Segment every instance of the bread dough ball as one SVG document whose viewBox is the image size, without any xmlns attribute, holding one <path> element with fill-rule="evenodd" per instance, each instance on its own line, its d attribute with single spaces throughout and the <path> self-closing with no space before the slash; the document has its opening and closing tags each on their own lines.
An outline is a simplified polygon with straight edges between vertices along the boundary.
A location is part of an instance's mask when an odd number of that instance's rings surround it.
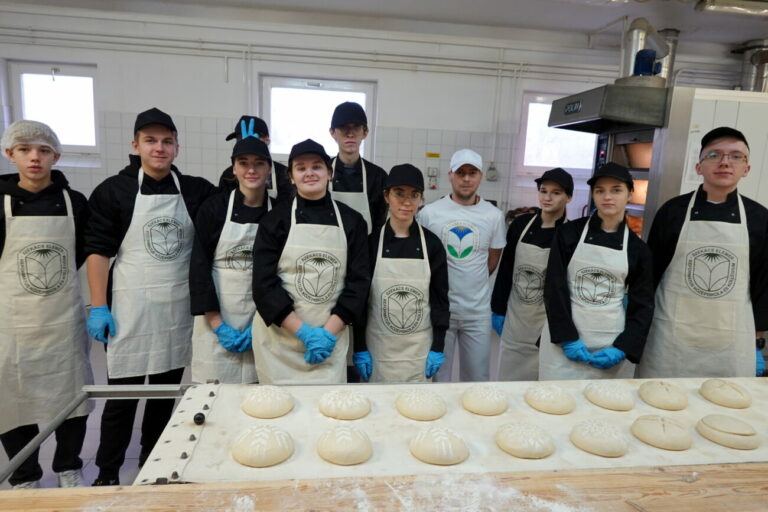
<svg viewBox="0 0 768 512">
<path fill-rule="evenodd" d="M 478 384 L 470 387 L 463 392 L 461 399 L 462 406 L 468 411 L 479 415 L 492 416 L 498 415 L 506 411 L 509 405 L 507 396 L 501 389 L 496 386 L 485 384 Z"/>
<path fill-rule="evenodd" d="M 575 401 L 571 394 L 566 391 L 558 385 L 545 383 L 533 385 L 525 393 L 524 398 L 527 404 L 533 408 L 544 413 L 560 415 L 567 414 L 573 411 L 575 407 Z"/>
<path fill-rule="evenodd" d="M 626 411 L 631 410 L 634 406 L 634 400 L 628 387 L 621 382 L 617 381 L 607 380 L 608 381 L 592 382 L 585 388 L 584 395 L 589 401 L 598 406 L 607 409 L 618 411 Z"/>
<path fill-rule="evenodd" d="M 494 438 L 498 446 L 506 452 L 518 458 L 533 459 L 539 459 L 544 458 L 552 454 L 555 450 L 555 444 L 549 434 L 539 427 L 525 421 L 513 421 L 500 426 L 496 433 Z"/>
<path fill-rule="evenodd" d="M 368 398 L 353 390 L 343 389 L 326 392 L 320 399 L 319 404 L 319 410 L 324 415 L 333 418 L 345 420 L 356 420 L 364 417 L 370 412 L 371 408 L 370 402 Z"/>
<path fill-rule="evenodd" d="M 741 386 L 733 382 L 727 380 L 714 378 L 715 379 L 709 379 L 702 383 L 699 391 L 702 396 L 713 403 L 726 407 L 738 409 L 748 408 L 752 405 L 752 400 L 751 396 L 747 390 Z"/>
<path fill-rule="evenodd" d="M 620 457 L 627 453 L 628 447 L 628 443 L 625 437 L 615 425 L 602 420 L 590 419 L 581 422 L 575 425 L 570 434 L 570 439 L 573 444 L 586 452 L 605 457 Z"/>
<path fill-rule="evenodd" d="M 645 415 L 637 418 L 633 423 L 630 429 L 633 435 L 641 441 L 652 446 L 663 449 L 677 451 L 685 450 L 691 447 L 692 443 L 692 438 L 688 430 L 682 425 L 674 420 L 657 415 Z"/>
<path fill-rule="evenodd" d="M 259 468 L 272 466 L 283 462 L 292 455 L 294 448 L 292 438 L 287 432 L 269 425 L 263 425 L 247 429 L 237 437 L 232 445 L 231 452 L 236 461 L 242 465 Z"/>
<path fill-rule="evenodd" d="M 396 408 L 402 415 L 408 418 L 421 421 L 431 421 L 442 417 L 446 412 L 446 405 L 444 400 L 434 392 L 424 389 L 411 389 L 400 394 L 396 400 Z"/>
<path fill-rule="evenodd" d="M 245 398 L 241 404 L 241 409 L 250 416 L 258 418 L 269 419 L 283 416 L 292 410 L 294 406 L 294 401 L 292 395 L 283 389 L 279 387 L 268 385 L 259 385 L 254 388 Z"/>
<path fill-rule="evenodd" d="M 348 426 L 339 426 L 322 434 L 319 439 L 317 445 L 317 452 L 323 459 L 329 462 L 340 465 L 353 465 L 362 463 L 368 460 L 372 455 L 372 445 L 367 435 L 362 431 L 354 427 Z"/>
<path fill-rule="evenodd" d="M 418 459 L 424 462 L 437 465 L 452 465 L 457 464 L 465 460 L 469 454 L 468 448 L 461 437 L 453 431 L 444 427 L 429 426 L 420 431 L 410 442 L 409 447 L 412 454 Z"/>
<path fill-rule="evenodd" d="M 673 411 L 681 410 L 686 408 L 688 404 L 688 400 L 683 390 L 670 382 L 654 380 L 645 382 L 640 386 L 638 391 L 639 395 L 643 401 L 652 406 L 661 409 Z"/>
<path fill-rule="evenodd" d="M 747 423 L 729 416 L 716 414 L 712 414 L 704 417 L 697 423 L 696 430 L 704 437 L 718 444 L 731 448 L 743 450 L 749 450 L 756 449 L 760 444 L 760 439 L 753 427 Z"/>
</svg>

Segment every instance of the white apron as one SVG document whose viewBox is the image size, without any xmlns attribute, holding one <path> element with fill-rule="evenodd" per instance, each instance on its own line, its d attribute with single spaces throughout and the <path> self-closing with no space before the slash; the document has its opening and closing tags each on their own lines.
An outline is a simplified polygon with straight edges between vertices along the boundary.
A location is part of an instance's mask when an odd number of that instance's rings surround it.
<svg viewBox="0 0 768 512">
<path fill-rule="evenodd" d="M 252 294 L 253 245 L 259 225 L 255 223 L 237 223 L 231 221 L 235 195 L 236 191 L 231 191 L 225 221 L 214 255 L 212 273 L 223 321 L 237 330 L 242 331 L 251 326 L 256 308 Z M 210 379 L 218 379 L 221 383 L 234 384 L 245 384 L 258 382 L 252 351 L 238 353 L 227 351 L 219 342 L 204 315 L 195 316 L 192 342 L 193 346 L 192 365 L 192 381 L 203 383 Z M 271 209 L 267 199 L 267 212 Z"/>
<path fill-rule="evenodd" d="M 296 224 L 295 216 L 297 199 L 294 197 L 291 209 L 291 225 L 286 243 L 278 263 L 278 274 L 286 291 L 294 302 L 294 310 L 305 323 L 313 327 L 322 327 L 328 319 L 344 287 L 347 261 L 347 242 L 337 205 L 332 201 L 333 206 L 339 225 Z M 337 341 L 333 353 L 320 364 L 307 364 L 304 359 L 306 348 L 304 343 L 284 328 L 274 324 L 267 326 L 259 313 L 253 316 L 253 352 L 259 379 L 262 384 L 333 384 L 346 383 L 346 360 L 349 343 L 349 329 L 345 328 L 337 335 Z"/>
<path fill-rule="evenodd" d="M 271 167 L 271 188 L 267 189 L 268 195 L 271 199 L 276 199 L 278 194 L 277 187 L 277 183 L 276 170 L 274 162 L 272 162 Z"/>
<path fill-rule="evenodd" d="M 139 169 L 137 194 L 131 223 L 117 254 L 113 268 L 112 311 L 116 328 L 116 336 L 109 339 L 107 350 L 108 375 L 111 379 L 162 373 L 189 365 L 191 359 L 191 342 L 193 318 L 189 309 L 189 264 L 194 234 L 194 227 L 186 208 L 176 173 L 170 172 L 179 194 L 142 195 L 141 188 L 144 176 L 143 169 Z"/>
<path fill-rule="evenodd" d="M 521 234 L 515 249 L 515 263 L 511 293 L 508 302 L 505 322 L 502 332 L 499 359 L 499 380 L 503 381 L 538 380 L 539 349 L 536 345 L 546 322 L 546 312 L 543 300 L 544 281 L 550 249 L 523 242 L 523 238 L 535 221 L 535 215 L 526 226 Z"/>
<path fill-rule="evenodd" d="M 656 291 L 654 317 L 638 372 L 638 377 L 647 378 L 670 377 L 753 377 L 755 373 L 755 324 L 750 296 L 749 237 L 745 211 L 741 197 L 737 195 L 741 222 L 737 224 L 712 221 L 689 221 L 696 197 L 694 192 L 689 205 L 673 257 Z"/>
<path fill-rule="evenodd" d="M 75 259 L 75 225 L 69 193 L 64 189 L 67 216 L 12 216 L 11 196 L 4 195 L 5 243 L 0 263 L 0 376 L 2 395 L 0 401 L 0 434 L 24 425 L 50 422 L 81 390 L 83 385 L 94 384 L 89 359 L 89 342 Z M 91 401 L 87 401 L 70 414 L 70 418 L 88 414 L 93 408 Z"/>
<path fill-rule="evenodd" d="M 367 232 L 370 236 L 372 229 L 372 221 L 369 203 L 367 193 L 367 174 L 364 160 L 361 158 L 362 180 L 362 192 L 345 192 L 333 190 L 333 180 L 331 179 L 329 183 L 329 187 L 333 199 L 342 202 L 362 215 L 367 225 Z M 337 158 L 334 158 L 332 162 L 332 169 L 335 169 Z"/>
<path fill-rule="evenodd" d="M 426 361 L 433 339 L 429 300 L 431 272 L 422 226 L 418 226 L 423 259 L 383 258 L 383 242 L 385 227 L 381 229 L 378 252 L 369 295 L 368 320 L 366 331 L 367 346 L 372 355 L 373 367 L 370 382 L 426 382 Z"/>
<path fill-rule="evenodd" d="M 612 346 L 616 338 L 625 329 L 625 312 L 622 301 L 626 291 L 626 280 L 628 273 L 628 227 L 624 225 L 622 251 L 584 243 L 589 226 L 588 220 L 569 264 L 567 271 L 573 321 L 581 339 L 591 352 Z M 539 379 L 545 380 L 632 378 L 635 365 L 626 360 L 607 370 L 595 368 L 585 363 L 572 361 L 567 358 L 559 344 L 552 343 L 548 326 L 545 322 L 540 345 Z"/>
</svg>

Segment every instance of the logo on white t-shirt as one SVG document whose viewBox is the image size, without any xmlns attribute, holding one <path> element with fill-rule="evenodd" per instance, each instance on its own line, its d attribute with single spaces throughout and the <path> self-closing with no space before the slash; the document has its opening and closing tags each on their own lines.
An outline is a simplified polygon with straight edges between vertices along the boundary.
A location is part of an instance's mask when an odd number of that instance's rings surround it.
<svg viewBox="0 0 768 512">
<path fill-rule="evenodd" d="M 577 271 L 575 278 L 576 299 L 585 305 L 596 306 L 606 305 L 613 296 L 617 286 L 618 280 L 611 272 L 599 267 L 585 267 Z"/>
<path fill-rule="evenodd" d="M 176 259 L 182 251 L 184 239 L 184 232 L 182 224 L 176 219 L 172 217 L 159 217 L 151 220 L 144 225 L 143 230 L 143 235 L 145 248 L 150 255 L 156 259 L 162 261 L 170 261 Z"/>
<path fill-rule="evenodd" d="M 384 324 L 390 332 L 400 335 L 406 335 L 415 332 L 421 323 L 424 313 L 424 295 L 421 290 L 406 284 L 397 284 L 384 291 L 381 296 L 381 302 L 382 306 L 381 315 Z"/>
<path fill-rule="evenodd" d="M 735 287 L 738 264 L 738 259 L 734 253 L 721 247 L 713 246 L 706 246 L 695 249 L 686 255 L 685 270 L 686 283 L 690 290 L 703 298 L 719 298 L 729 293 Z"/>
<path fill-rule="evenodd" d="M 522 303 L 530 305 L 541 304 L 543 301 L 544 273 L 533 266 L 524 264 L 516 267 L 513 277 L 513 290 L 517 299 Z"/>
<path fill-rule="evenodd" d="M 253 264 L 253 248 L 252 244 L 241 244 L 227 250 L 225 257 L 225 268 L 240 271 L 251 271 Z"/>
<path fill-rule="evenodd" d="M 457 262 L 462 262 L 471 260 L 477 252 L 479 241 L 479 229 L 472 223 L 465 220 L 450 222 L 444 226 L 442 234 L 442 240 L 448 255 L 451 259 Z"/>
<path fill-rule="evenodd" d="M 315 304 L 327 302 L 334 294 L 337 288 L 339 273 L 342 264 L 337 257 L 331 253 L 324 251 L 311 251 L 298 258 L 296 264 L 296 288 L 299 295 L 309 302 Z"/>
<path fill-rule="evenodd" d="M 68 251 L 62 246 L 56 243 L 48 242 L 41 242 L 31 244 L 25 247 L 18 253 L 17 260 L 18 273 L 21 284 L 26 291 L 35 295 L 42 296 L 52 295 L 62 289 L 66 282 L 69 274 L 68 257 Z"/>
</svg>

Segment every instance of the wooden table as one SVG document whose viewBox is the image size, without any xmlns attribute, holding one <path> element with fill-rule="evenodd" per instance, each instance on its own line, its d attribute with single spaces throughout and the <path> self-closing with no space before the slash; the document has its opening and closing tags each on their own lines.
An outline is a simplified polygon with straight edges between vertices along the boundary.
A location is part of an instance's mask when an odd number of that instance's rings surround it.
<svg viewBox="0 0 768 512">
<path fill-rule="evenodd" d="M 307 510 L 316 511 L 427 511 L 604 512 L 713 512 L 717 511 L 764 512 L 768 509 L 768 463 L 747 463 L 654 467 L 453 475 L 355 478 L 202 484 L 108 487 L 0 492 L 0 511 L 110 511 L 229 510 L 234 512 Z"/>
</svg>

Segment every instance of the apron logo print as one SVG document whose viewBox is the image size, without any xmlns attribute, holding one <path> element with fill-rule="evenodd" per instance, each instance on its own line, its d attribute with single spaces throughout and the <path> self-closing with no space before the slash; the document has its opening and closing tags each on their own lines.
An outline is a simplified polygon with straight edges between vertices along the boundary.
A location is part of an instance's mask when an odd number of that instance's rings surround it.
<svg viewBox="0 0 768 512">
<path fill-rule="evenodd" d="M 473 249 L 478 246 L 479 239 L 477 227 L 472 224 L 465 221 L 459 221 L 450 223 L 443 228 L 443 242 L 446 247 L 448 254 L 452 259 L 466 261 L 473 253 Z"/>
<path fill-rule="evenodd" d="M 171 217 L 158 217 L 147 222 L 143 228 L 143 232 L 145 248 L 150 255 L 156 259 L 162 261 L 168 261 L 176 259 L 182 251 L 184 239 L 184 233 L 182 224 L 176 219 Z"/>
<path fill-rule="evenodd" d="M 64 247 L 58 244 L 49 242 L 41 242 L 28 245 L 18 253 L 17 259 L 18 273 L 21 284 L 26 291 L 35 295 L 44 296 L 52 295 L 63 288 L 69 275 L 68 252 Z"/>
<path fill-rule="evenodd" d="M 696 294 L 705 298 L 719 298 L 729 293 L 735 285 L 737 273 L 738 259 L 731 251 L 717 246 L 706 246 L 693 250 L 686 255 L 685 276 L 687 286 Z"/>
<path fill-rule="evenodd" d="M 618 280 L 614 275 L 602 268 L 598 267 L 586 267 L 579 270 L 576 274 L 576 298 L 581 302 L 587 305 L 600 306 L 607 304 L 610 298 L 614 296 Z"/>
<path fill-rule="evenodd" d="M 225 267 L 232 270 L 245 271 L 251 271 L 253 264 L 253 249 L 252 245 L 246 244 L 242 244 L 228 250 L 225 257 Z"/>
<path fill-rule="evenodd" d="M 341 264 L 338 258 L 333 254 L 323 251 L 312 251 L 301 256 L 296 263 L 297 268 L 296 285 L 298 293 L 310 303 L 318 304 L 326 302 L 333 296 L 337 288 L 338 275 Z"/>
<path fill-rule="evenodd" d="M 532 266 L 528 265 L 521 265 L 516 268 L 513 279 L 513 288 L 516 298 L 521 302 L 525 304 L 539 304 L 543 302 L 543 295 L 544 273 Z"/>
<path fill-rule="evenodd" d="M 382 308 L 381 313 L 382 321 L 389 331 L 395 334 L 404 335 L 414 333 L 421 323 L 424 313 L 424 294 L 418 289 L 409 285 L 399 284 L 390 287 L 382 293 L 381 300 Z"/>
</svg>

